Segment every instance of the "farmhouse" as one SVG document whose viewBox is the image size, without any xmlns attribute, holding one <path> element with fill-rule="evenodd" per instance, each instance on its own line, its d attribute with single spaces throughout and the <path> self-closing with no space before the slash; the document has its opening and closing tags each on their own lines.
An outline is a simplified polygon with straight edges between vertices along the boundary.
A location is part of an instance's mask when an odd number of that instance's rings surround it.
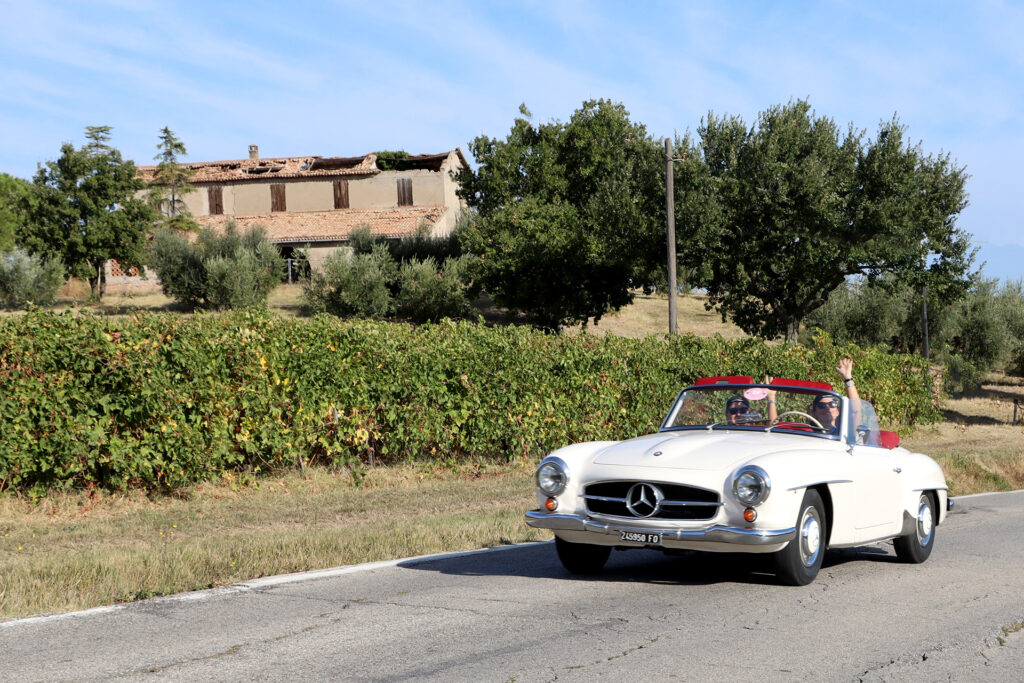
<svg viewBox="0 0 1024 683">
<path fill-rule="evenodd" d="M 371 153 L 354 157 L 308 156 L 260 159 L 257 145 L 250 145 L 248 159 L 181 164 L 195 172 L 190 183 L 198 189 L 182 197 L 184 206 L 200 224 L 220 227 L 233 218 L 241 230 L 258 223 L 267 230 L 268 238 L 288 256 L 293 249 L 309 246 L 309 257 L 315 261 L 348 242 L 352 230 L 366 224 L 375 235 L 396 239 L 422 233 L 438 236 L 450 233 L 465 204 L 456 195 L 457 184 L 450 173 L 468 165 L 460 149 L 438 154 L 425 154 L 396 158 Z M 145 166 L 138 168 L 143 180 L 151 181 L 157 166 Z"/>
</svg>

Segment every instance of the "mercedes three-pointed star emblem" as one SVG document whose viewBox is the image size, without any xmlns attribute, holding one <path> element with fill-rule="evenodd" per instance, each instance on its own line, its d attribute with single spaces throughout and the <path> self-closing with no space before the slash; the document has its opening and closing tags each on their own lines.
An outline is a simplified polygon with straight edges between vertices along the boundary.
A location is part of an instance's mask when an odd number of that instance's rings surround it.
<svg viewBox="0 0 1024 683">
<path fill-rule="evenodd" d="M 648 483 L 636 483 L 628 490 L 626 498 L 626 507 L 635 517 L 652 517 L 659 511 L 664 497 L 663 493 L 658 487 Z"/>
</svg>

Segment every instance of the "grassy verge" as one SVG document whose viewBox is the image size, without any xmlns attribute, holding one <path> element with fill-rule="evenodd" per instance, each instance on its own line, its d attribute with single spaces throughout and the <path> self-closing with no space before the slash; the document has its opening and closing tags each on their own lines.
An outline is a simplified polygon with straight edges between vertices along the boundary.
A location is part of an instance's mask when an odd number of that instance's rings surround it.
<svg viewBox="0 0 1024 683">
<path fill-rule="evenodd" d="M 432 553 L 516 543 L 546 537 L 522 523 L 523 511 L 536 505 L 531 488 L 532 465 L 512 465 L 486 470 L 453 471 L 406 467 L 372 469 L 362 487 L 354 487 L 347 476 L 318 471 L 261 481 L 258 486 L 232 489 L 231 483 L 195 487 L 185 497 L 150 500 L 144 496 L 52 495 L 35 505 L 11 497 L 0 501 L 0 619 L 69 610 L 234 583 L 262 576 Z"/>
</svg>

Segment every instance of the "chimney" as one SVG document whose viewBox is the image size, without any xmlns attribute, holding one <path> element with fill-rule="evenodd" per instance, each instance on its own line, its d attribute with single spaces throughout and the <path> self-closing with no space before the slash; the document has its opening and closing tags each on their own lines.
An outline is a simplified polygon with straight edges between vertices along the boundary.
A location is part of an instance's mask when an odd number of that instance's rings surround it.
<svg viewBox="0 0 1024 683">
<path fill-rule="evenodd" d="M 259 159 L 258 145 L 254 144 L 249 144 L 249 159 Z"/>
</svg>

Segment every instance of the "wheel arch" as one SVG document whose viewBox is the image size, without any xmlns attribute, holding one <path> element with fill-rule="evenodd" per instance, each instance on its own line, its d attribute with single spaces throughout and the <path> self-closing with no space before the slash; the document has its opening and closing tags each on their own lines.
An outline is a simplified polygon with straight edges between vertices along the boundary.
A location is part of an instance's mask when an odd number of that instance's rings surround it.
<svg viewBox="0 0 1024 683">
<path fill-rule="evenodd" d="M 808 487 L 808 490 L 814 489 L 820 496 L 825 507 L 826 527 L 826 549 L 831 542 L 833 523 L 833 502 L 828 483 L 821 483 Z"/>
</svg>

